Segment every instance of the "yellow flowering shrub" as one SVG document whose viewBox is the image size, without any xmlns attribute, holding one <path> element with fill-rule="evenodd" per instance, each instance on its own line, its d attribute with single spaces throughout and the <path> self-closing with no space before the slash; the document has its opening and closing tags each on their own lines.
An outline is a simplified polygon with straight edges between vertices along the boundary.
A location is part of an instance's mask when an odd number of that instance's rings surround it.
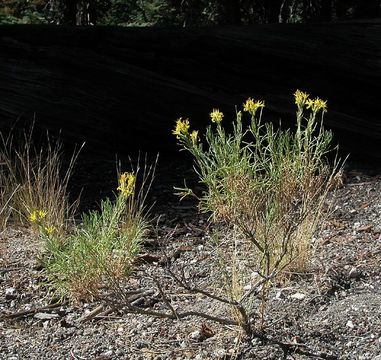
<svg viewBox="0 0 381 360">
<path fill-rule="evenodd" d="M 321 210 L 329 190 L 329 185 L 335 171 L 330 168 L 326 156 L 331 150 L 332 133 L 324 129 L 318 115 L 324 116 L 327 109 L 327 101 L 317 98 L 311 98 L 308 93 L 296 89 L 294 99 L 297 109 L 295 130 L 274 127 L 272 123 L 262 121 L 262 110 L 265 106 L 265 101 L 248 98 L 243 104 L 243 111 L 251 116 L 246 120 L 242 111 L 238 110 L 228 132 L 221 124 L 224 114 L 216 108 L 209 114 L 212 122 L 218 126 L 208 126 L 202 140 L 193 132 L 189 134 L 190 124 L 177 121 L 174 132 L 181 147 L 189 151 L 194 157 L 196 172 L 206 189 L 202 196 L 198 196 L 200 209 L 212 215 L 211 220 L 226 225 L 226 243 L 236 236 L 238 246 L 242 246 L 242 260 L 242 265 L 250 258 L 250 267 L 243 276 L 249 278 L 254 269 L 264 281 L 263 292 L 270 287 L 272 280 L 285 269 L 300 271 L 304 270 L 308 259 L 313 233 L 321 217 Z M 243 306 L 247 296 L 228 287 L 235 281 L 228 280 L 225 284 L 228 295 L 234 294 L 233 300 Z M 219 264 L 224 264 L 234 257 L 234 253 L 224 253 L 225 258 Z M 193 194 L 190 188 L 182 188 L 178 194 L 183 196 Z M 232 278 L 244 270 L 240 267 L 230 273 Z M 229 274 L 227 267 L 234 268 L 230 263 L 220 271 Z M 229 229 L 233 229 L 235 235 L 230 237 Z M 228 245 L 225 251 L 230 251 Z"/>
</svg>

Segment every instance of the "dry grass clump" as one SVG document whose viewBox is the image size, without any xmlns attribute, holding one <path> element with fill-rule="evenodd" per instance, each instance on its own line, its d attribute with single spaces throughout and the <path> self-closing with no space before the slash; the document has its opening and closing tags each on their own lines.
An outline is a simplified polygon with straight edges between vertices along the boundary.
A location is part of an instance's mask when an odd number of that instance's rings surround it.
<svg viewBox="0 0 381 360">
<path fill-rule="evenodd" d="M 37 230 L 42 227 L 45 231 L 63 234 L 66 229 L 68 220 L 72 218 L 78 202 L 69 203 L 68 184 L 79 151 L 74 152 L 65 171 L 63 165 L 63 152 L 60 140 L 52 141 L 47 134 L 44 144 L 37 148 L 32 142 L 33 126 L 29 131 L 25 131 L 16 139 L 13 133 L 6 135 L 1 133 L 0 155 L 2 171 L 0 177 L 1 210 L 2 208 L 1 225 L 5 226 L 10 217 L 14 220 L 24 224 L 28 223 Z"/>
</svg>

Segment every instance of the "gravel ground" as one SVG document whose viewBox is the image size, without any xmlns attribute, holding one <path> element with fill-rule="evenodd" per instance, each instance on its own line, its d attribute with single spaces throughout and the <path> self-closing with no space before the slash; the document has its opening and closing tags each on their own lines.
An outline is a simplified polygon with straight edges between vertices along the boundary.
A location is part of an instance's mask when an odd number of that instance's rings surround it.
<svg viewBox="0 0 381 360">
<path fill-rule="evenodd" d="M 381 359 L 381 176 L 352 171 L 346 173 L 345 185 L 335 193 L 336 206 L 334 213 L 324 225 L 314 241 L 314 251 L 307 273 L 293 275 L 287 283 L 281 284 L 272 289 L 267 307 L 265 332 L 248 339 L 238 327 L 220 324 L 193 316 L 179 320 L 161 319 L 156 317 L 126 313 L 122 307 L 111 307 L 109 303 L 55 303 L 43 282 L 44 276 L 37 259 L 41 246 L 33 234 L 24 228 L 10 229 L 0 234 L 0 359 L 248 359 Z M 225 307 L 198 294 L 189 294 L 175 284 L 165 271 L 169 263 L 175 271 L 186 266 L 190 277 L 195 276 L 198 286 L 214 283 L 212 255 L 207 244 L 209 230 L 205 216 L 198 214 L 193 203 L 169 200 L 172 187 L 159 183 L 154 189 L 157 205 L 154 211 L 162 215 L 144 248 L 138 271 L 126 285 L 153 290 L 147 295 L 137 300 L 143 309 L 162 310 L 166 307 L 151 278 L 163 279 L 163 286 L 173 307 L 182 311 L 203 311 L 216 316 L 231 316 Z"/>
</svg>

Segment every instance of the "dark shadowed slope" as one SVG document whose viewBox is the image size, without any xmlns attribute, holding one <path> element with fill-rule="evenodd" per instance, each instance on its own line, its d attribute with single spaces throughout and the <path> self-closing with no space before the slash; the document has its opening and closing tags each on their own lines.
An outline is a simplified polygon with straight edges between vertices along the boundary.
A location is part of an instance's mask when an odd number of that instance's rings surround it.
<svg viewBox="0 0 381 360">
<path fill-rule="evenodd" d="M 265 99 L 268 106 L 264 116 L 277 120 L 281 115 L 284 122 L 291 119 L 294 111 L 292 93 L 299 88 L 329 100 L 329 112 L 325 123 L 336 132 L 342 148 L 356 154 L 381 159 L 380 83 L 381 77 L 381 19 L 372 21 L 305 25 L 265 25 L 237 28 L 232 27 L 195 29 L 119 28 L 75 28 L 36 26 L 14 26 L 0 27 L 0 123 L 9 127 L 19 116 L 30 121 L 35 113 L 38 128 L 62 129 L 66 141 L 75 142 L 87 141 L 89 148 L 102 149 L 127 153 L 137 149 L 154 151 L 172 150 L 175 142 L 170 133 L 173 123 L 178 116 L 189 116 L 195 127 L 203 127 L 208 121 L 208 113 L 213 106 L 229 113 L 248 96 Z"/>
</svg>

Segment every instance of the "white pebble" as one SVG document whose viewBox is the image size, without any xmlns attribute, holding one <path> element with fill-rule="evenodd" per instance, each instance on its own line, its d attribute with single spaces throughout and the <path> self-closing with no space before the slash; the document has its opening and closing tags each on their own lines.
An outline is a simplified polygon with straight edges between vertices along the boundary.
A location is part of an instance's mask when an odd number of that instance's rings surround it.
<svg viewBox="0 0 381 360">
<path fill-rule="evenodd" d="M 350 320 L 348 320 L 346 324 L 346 326 L 350 328 L 354 328 L 354 325 L 352 321 Z"/>
</svg>

